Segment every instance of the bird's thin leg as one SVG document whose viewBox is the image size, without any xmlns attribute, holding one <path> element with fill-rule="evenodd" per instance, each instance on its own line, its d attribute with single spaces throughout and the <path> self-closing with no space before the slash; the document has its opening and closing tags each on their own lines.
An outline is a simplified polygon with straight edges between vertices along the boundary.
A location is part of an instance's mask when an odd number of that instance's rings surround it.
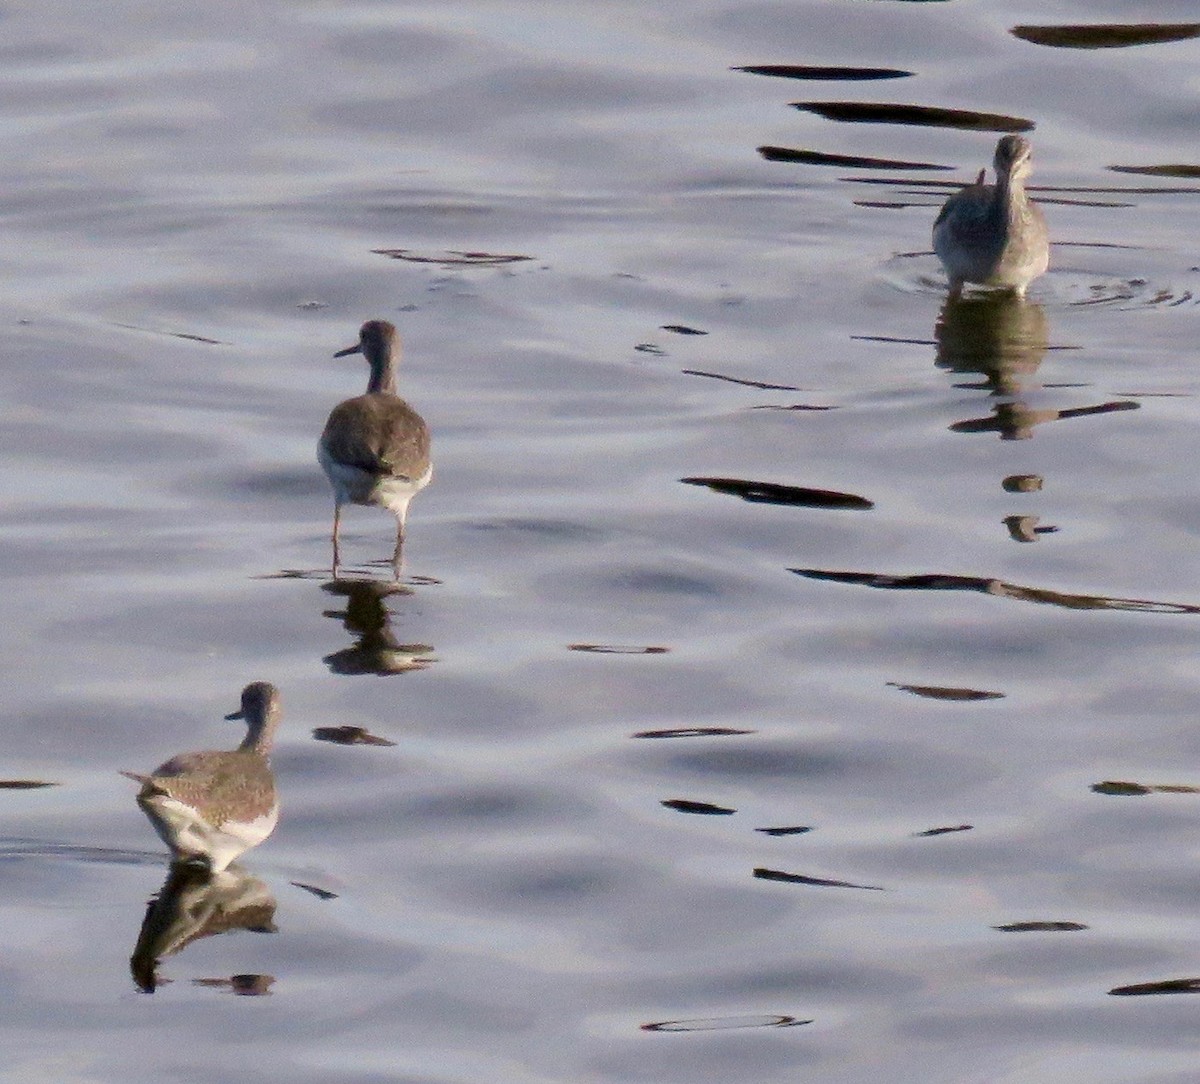
<svg viewBox="0 0 1200 1084">
<path fill-rule="evenodd" d="M 951 279 L 948 294 L 948 300 L 952 301 L 956 301 L 961 298 L 964 282 L 960 279 Z"/>
<path fill-rule="evenodd" d="M 339 555 L 340 502 L 335 502 L 335 509 L 333 521 L 332 536 L 332 576 L 336 581 L 340 562 Z"/>
<path fill-rule="evenodd" d="M 403 546 L 405 538 L 405 517 L 403 512 L 397 516 L 397 529 L 396 542 L 392 560 L 394 580 L 399 580 L 403 562 Z"/>
</svg>

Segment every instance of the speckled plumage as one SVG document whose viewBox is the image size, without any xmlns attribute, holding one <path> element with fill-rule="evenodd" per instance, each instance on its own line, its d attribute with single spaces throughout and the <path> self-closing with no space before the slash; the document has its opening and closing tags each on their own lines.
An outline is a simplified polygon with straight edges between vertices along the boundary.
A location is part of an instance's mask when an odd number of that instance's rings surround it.
<svg viewBox="0 0 1200 1084">
<path fill-rule="evenodd" d="M 120 773 L 142 784 L 136 799 L 176 861 L 202 864 L 213 873 L 218 872 L 251 847 L 265 840 L 278 820 L 278 800 L 268 756 L 280 715 L 279 693 L 267 682 L 254 682 L 243 689 L 240 710 L 227 718 L 246 719 L 249 732 L 237 750 L 192 752 L 175 755 L 148 775 L 125 772 Z"/>
<path fill-rule="evenodd" d="M 335 509 L 332 539 L 334 575 L 338 571 L 340 510 L 343 503 L 384 506 L 397 517 L 397 537 L 393 560 L 398 571 L 404 538 L 408 502 L 432 479 L 430 432 L 422 416 L 396 394 L 395 375 L 400 346 L 395 326 L 385 321 L 374 320 L 361 325 L 359 344 L 338 352 L 335 357 L 362 352 L 371 367 L 367 393 L 342 402 L 331 411 L 318 444 L 318 459 L 334 490 Z"/>
<path fill-rule="evenodd" d="M 1020 136 L 1008 135 L 999 140 L 994 156 L 997 184 L 985 185 L 982 171 L 975 183 L 950 196 L 941 209 L 933 227 L 933 246 L 949 277 L 951 296 L 957 296 L 966 282 L 1008 289 L 1023 297 L 1029 283 L 1046 271 L 1049 261 L 1049 242 L 1046 222 L 1041 210 L 1026 197 L 1023 181 L 1030 171 L 1031 145 Z"/>
</svg>

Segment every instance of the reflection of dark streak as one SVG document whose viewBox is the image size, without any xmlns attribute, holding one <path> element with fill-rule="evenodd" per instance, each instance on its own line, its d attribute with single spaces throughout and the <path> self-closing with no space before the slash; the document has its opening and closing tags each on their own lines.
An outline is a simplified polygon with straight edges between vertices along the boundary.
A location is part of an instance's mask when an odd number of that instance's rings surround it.
<svg viewBox="0 0 1200 1084">
<path fill-rule="evenodd" d="M 370 252 L 406 262 L 421 264 L 433 264 L 441 266 L 467 266 L 490 267 L 533 260 L 535 257 L 512 254 L 493 254 L 471 251 L 449 251 L 435 255 L 422 255 L 409 249 L 377 249 Z"/>
<path fill-rule="evenodd" d="M 666 807 L 682 813 L 702 815 L 733 815 L 737 809 L 718 806 L 714 804 L 684 799 L 662 800 L 661 804 Z"/>
<path fill-rule="evenodd" d="M 1088 925 L 1070 921 L 1023 921 L 994 926 L 993 929 L 1002 932 L 1018 933 L 1031 932 L 1072 932 L 1088 930 Z"/>
<path fill-rule="evenodd" d="M 1011 28 L 1010 33 L 1017 38 L 1034 44 L 1051 47 L 1085 49 L 1115 48 L 1175 42 L 1200 36 L 1200 23 L 1180 24 L 1102 24 L 1046 26 L 1021 25 Z"/>
<path fill-rule="evenodd" d="M 1104 242 L 1056 241 L 1053 246 L 1058 247 L 1109 249 L 1133 251 L 1141 251 L 1143 246 Z"/>
<path fill-rule="evenodd" d="M 1047 186 L 1031 185 L 1026 188 L 1026 192 L 1048 192 L 1086 194 L 1134 195 L 1200 194 L 1200 188 L 1190 187 L 1170 187 L 1143 188 L 1121 187 Z M 882 185 L 895 187 L 917 185 L 925 189 L 931 188 L 956 190 L 964 186 L 962 181 L 944 181 L 922 178 L 885 178 L 866 176 L 858 177 L 853 176 L 840 179 L 848 183 L 871 185 Z"/>
<path fill-rule="evenodd" d="M 913 76 L 912 72 L 896 69 L 832 66 L 779 65 L 734 66 L 731 70 L 760 75 L 807 80 L 863 81 L 894 79 Z"/>
<path fill-rule="evenodd" d="M 967 591 L 1079 610 L 1098 610 L 1103 609 L 1166 614 L 1200 614 L 1200 606 L 1140 599 L 1070 594 L 1012 584 L 997 579 L 947 574 L 926 574 L 899 576 L 885 574 L 792 568 L 790 572 L 810 579 L 860 585 L 881 589 L 908 590 Z"/>
<path fill-rule="evenodd" d="M 635 655 L 658 655 L 668 653 L 670 649 L 664 646 L 652 645 L 647 646 L 635 645 L 615 645 L 580 643 L 567 644 L 568 650 L 587 653 L 604 654 Z"/>
<path fill-rule="evenodd" d="M 386 747 L 391 747 L 397 744 L 392 741 L 372 734 L 363 727 L 348 725 L 341 726 L 321 727 L 313 729 L 312 733 L 315 740 L 343 745 L 366 745 Z"/>
<path fill-rule="evenodd" d="M 968 701 L 978 701 L 1004 698 L 1005 694 L 1000 692 L 954 687 L 922 686 L 887 682 L 888 686 L 926 698 L 947 701 L 963 702 Z"/>
<path fill-rule="evenodd" d="M 1130 398 L 1189 398 L 1193 396 L 1193 393 L 1176 392 L 1131 392 L 1123 393 L 1117 392 L 1121 395 Z"/>
<path fill-rule="evenodd" d="M 112 326 L 128 330 L 132 330 L 150 334 L 155 334 L 208 345 L 230 345 L 227 343 L 195 334 L 163 331 L 122 323 L 114 322 Z"/>
<path fill-rule="evenodd" d="M 995 409 L 997 413 L 988 417 L 955 422 L 947 428 L 957 433 L 999 432 L 1005 434 L 1017 433 L 1031 422 L 1035 424 L 1051 420 L 1060 420 L 1139 409 L 1139 404 L 1127 401 L 1113 401 L 1088 407 L 1072 408 L 1056 411 L 1022 412 L 1016 404 L 1000 404 Z M 1097 304 L 1102 302 L 1078 302 L 1077 305 Z M 1017 439 L 1014 435 L 1008 439 Z"/>
<path fill-rule="evenodd" d="M 765 1027 L 794 1027 L 812 1023 L 813 1019 L 801 1019 L 786 1015 L 686 1019 L 648 1023 L 640 1026 L 640 1030 L 650 1032 L 693 1032 Z"/>
<path fill-rule="evenodd" d="M 921 204 L 905 202 L 883 201 L 855 200 L 852 205 L 868 208 L 883 209 L 905 209 L 913 207 L 932 207 L 932 204 Z"/>
<path fill-rule="evenodd" d="M 682 374 L 709 378 L 762 390 L 799 391 L 803 389 L 795 386 L 767 383 L 737 378 L 717 373 L 688 369 L 683 369 Z"/>
<path fill-rule="evenodd" d="M 979 131 L 1016 132 L 1030 131 L 1036 126 L 1032 120 L 1008 115 L 897 103 L 842 102 L 794 102 L 789 104 L 798 109 L 814 113 L 828 120 L 857 123 L 883 123 L 952 128 Z"/>
<path fill-rule="evenodd" d="M 291 884 L 308 892 L 322 900 L 338 899 L 338 894 L 320 887 L 302 882 L 292 881 Z"/>
<path fill-rule="evenodd" d="M 758 153 L 766 160 L 773 161 L 852 168 L 924 170 L 933 171 L 948 170 L 954 167 L 930 163 L 918 162 L 826 153 L 804 149 L 796 149 L 765 145 L 757 148 Z"/>
<path fill-rule="evenodd" d="M 820 412 L 838 409 L 838 407 L 830 405 L 817 405 L 801 403 L 788 405 L 766 404 L 754 406 L 748 409 L 755 410 L 764 410 L 802 412 Z"/>
<path fill-rule="evenodd" d="M 1055 198 L 1042 196 L 1034 201 L 1039 204 L 1061 206 L 1070 206 L 1090 208 L 1102 208 L 1118 209 L 1136 207 L 1136 203 L 1093 200 L 1084 200 L 1061 198 Z"/>
<path fill-rule="evenodd" d="M 807 833 L 813 830 L 811 826 L 786 826 L 782 827 L 774 827 L 756 828 L 755 831 L 761 833 L 774 837 L 795 835 Z"/>
<path fill-rule="evenodd" d="M 973 830 L 973 826 L 968 824 L 961 824 L 963 825 L 940 827 L 934 828 L 915 833 L 915 837 L 920 838 L 927 838 Z"/>
<path fill-rule="evenodd" d="M 663 330 L 686 336 L 700 336 L 710 334 L 703 330 L 684 325 L 669 324 L 671 325 L 661 325 L 661 330 Z"/>
<path fill-rule="evenodd" d="M 1110 990 L 1108 994 L 1118 996 L 1137 996 L 1148 995 L 1200 993 L 1200 978 L 1185 978 L 1138 984 L 1117 987 Z"/>
<path fill-rule="evenodd" d="M 31 780 L 2 780 L 0 783 L 0 789 L 23 790 L 37 789 L 61 785 L 54 782 Z"/>
<path fill-rule="evenodd" d="M 801 884 L 820 887 L 835 887 L 877 891 L 884 891 L 884 887 L 819 878 L 760 867 L 753 870 L 753 876 L 758 879 L 787 883 Z"/>
<path fill-rule="evenodd" d="M 1200 166 L 1185 164 L 1162 164 L 1164 165 L 1140 166 L 1129 166 L 1111 165 L 1105 168 L 1111 171 L 1119 173 L 1143 175 L 1200 179 Z"/>
<path fill-rule="evenodd" d="M 866 335 L 850 335 L 851 340 L 905 345 L 934 346 L 938 345 L 935 340 L 913 339 L 886 336 Z M 900 254 L 903 255 L 927 255 L 925 253 L 917 254 Z"/>
<path fill-rule="evenodd" d="M 826 490 L 728 478 L 704 477 L 687 477 L 679 480 L 684 484 L 706 487 L 716 492 L 736 496 L 751 503 L 766 503 L 778 505 L 834 509 L 869 510 L 875 506 L 873 502 L 857 495 Z"/>
<path fill-rule="evenodd" d="M 1134 782 L 1109 780 L 1091 786 L 1090 789 L 1095 793 L 1110 796 L 1145 796 L 1153 793 L 1186 794 L 1200 793 L 1200 788 L 1191 785 L 1181 784 L 1142 784 Z"/>
<path fill-rule="evenodd" d="M 739 736 L 755 734 L 753 730 L 722 727 L 689 727 L 637 732 L 631 736 L 638 739 L 656 739 L 725 736 Z"/>
</svg>

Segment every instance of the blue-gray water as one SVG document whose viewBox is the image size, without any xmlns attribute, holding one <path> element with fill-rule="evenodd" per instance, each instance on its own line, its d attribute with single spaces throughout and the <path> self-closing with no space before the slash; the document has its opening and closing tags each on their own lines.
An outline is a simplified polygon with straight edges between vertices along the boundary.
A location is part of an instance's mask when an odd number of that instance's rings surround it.
<svg viewBox="0 0 1200 1084">
<path fill-rule="evenodd" d="M 2 527 L 4 778 L 57 786 L 0 790 L 1 1080 L 30 1081 L 668 1082 L 1007 1084 L 1193 1081 L 1200 967 L 1200 740 L 1197 300 L 1196 10 L 1193 2 L 794 0 L 787 1 L 71 4 L 55 0 L 0 12 Z M 233 746 L 238 689 L 255 678 L 279 685 L 287 713 L 274 761 L 284 816 L 231 892 L 252 916 L 160 959 L 154 994 L 138 992 L 129 964 L 150 899 L 164 885 L 166 858 L 118 769 L 147 770 L 178 750 Z M 332 586 L 327 571 L 332 499 L 313 452 L 326 412 L 365 385 L 361 358 L 331 359 L 370 317 L 393 319 L 406 339 L 401 388 L 433 428 L 435 478 L 410 509 L 405 594 Z M 828 119 L 839 102 L 933 106 L 1034 122 L 1035 177 L 1056 245 L 1027 306 L 979 302 L 947 313 L 928 229 L 947 190 L 989 164 L 998 131 Z M 380 509 L 348 509 L 343 544 L 353 575 L 386 582 L 393 524 Z M 1013 27 L 1160 23 L 1085 50 Z M 732 70 L 762 64 L 895 69 L 889 80 L 801 79 Z M 938 172 L 770 160 L 757 147 L 954 167 Z M 874 507 L 823 507 L 760 483 L 851 493 Z M 315 727 L 361 726 L 393 747 L 317 742 Z"/>
</svg>

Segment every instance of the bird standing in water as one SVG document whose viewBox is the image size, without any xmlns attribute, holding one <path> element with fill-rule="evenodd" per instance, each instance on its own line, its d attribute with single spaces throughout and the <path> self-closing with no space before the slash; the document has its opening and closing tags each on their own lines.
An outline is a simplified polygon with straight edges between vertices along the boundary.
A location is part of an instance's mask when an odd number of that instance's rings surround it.
<svg viewBox="0 0 1200 1084">
<path fill-rule="evenodd" d="M 341 506 L 346 503 L 384 506 L 397 517 L 397 533 L 393 561 L 394 575 L 399 576 L 408 504 L 414 495 L 431 481 L 430 431 L 423 418 L 396 393 L 396 371 L 401 344 L 395 327 L 387 321 L 373 320 L 362 324 L 358 343 L 333 355 L 337 357 L 363 353 L 371 371 L 366 394 L 341 402 L 330 414 L 318 444 L 318 459 L 333 488 L 335 501 L 332 535 L 333 574 L 336 579 L 339 563 L 339 534 Z"/>
<path fill-rule="evenodd" d="M 174 862 L 198 866 L 211 874 L 220 873 L 237 857 L 269 836 L 277 824 L 279 807 L 268 755 L 281 714 L 279 691 L 268 682 L 255 682 L 242 689 L 240 710 L 225 718 L 246 720 L 247 735 L 236 750 L 183 753 L 171 758 L 148 775 L 124 772 L 120 773 L 142 785 L 136 800 L 164 843 L 170 848 Z"/>
<path fill-rule="evenodd" d="M 1049 239 L 1043 212 L 1027 198 L 1023 183 L 1030 172 L 1032 148 L 1028 141 L 1018 135 L 1005 135 L 998 142 L 993 160 L 998 182 L 994 185 L 983 184 L 983 171 L 975 183 L 948 197 L 933 226 L 933 246 L 949 277 L 951 299 L 959 297 L 965 282 L 1007 289 L 1023 298 L 1029 283 L 1046 271 L 1049 261 Z"/>
</svg>

